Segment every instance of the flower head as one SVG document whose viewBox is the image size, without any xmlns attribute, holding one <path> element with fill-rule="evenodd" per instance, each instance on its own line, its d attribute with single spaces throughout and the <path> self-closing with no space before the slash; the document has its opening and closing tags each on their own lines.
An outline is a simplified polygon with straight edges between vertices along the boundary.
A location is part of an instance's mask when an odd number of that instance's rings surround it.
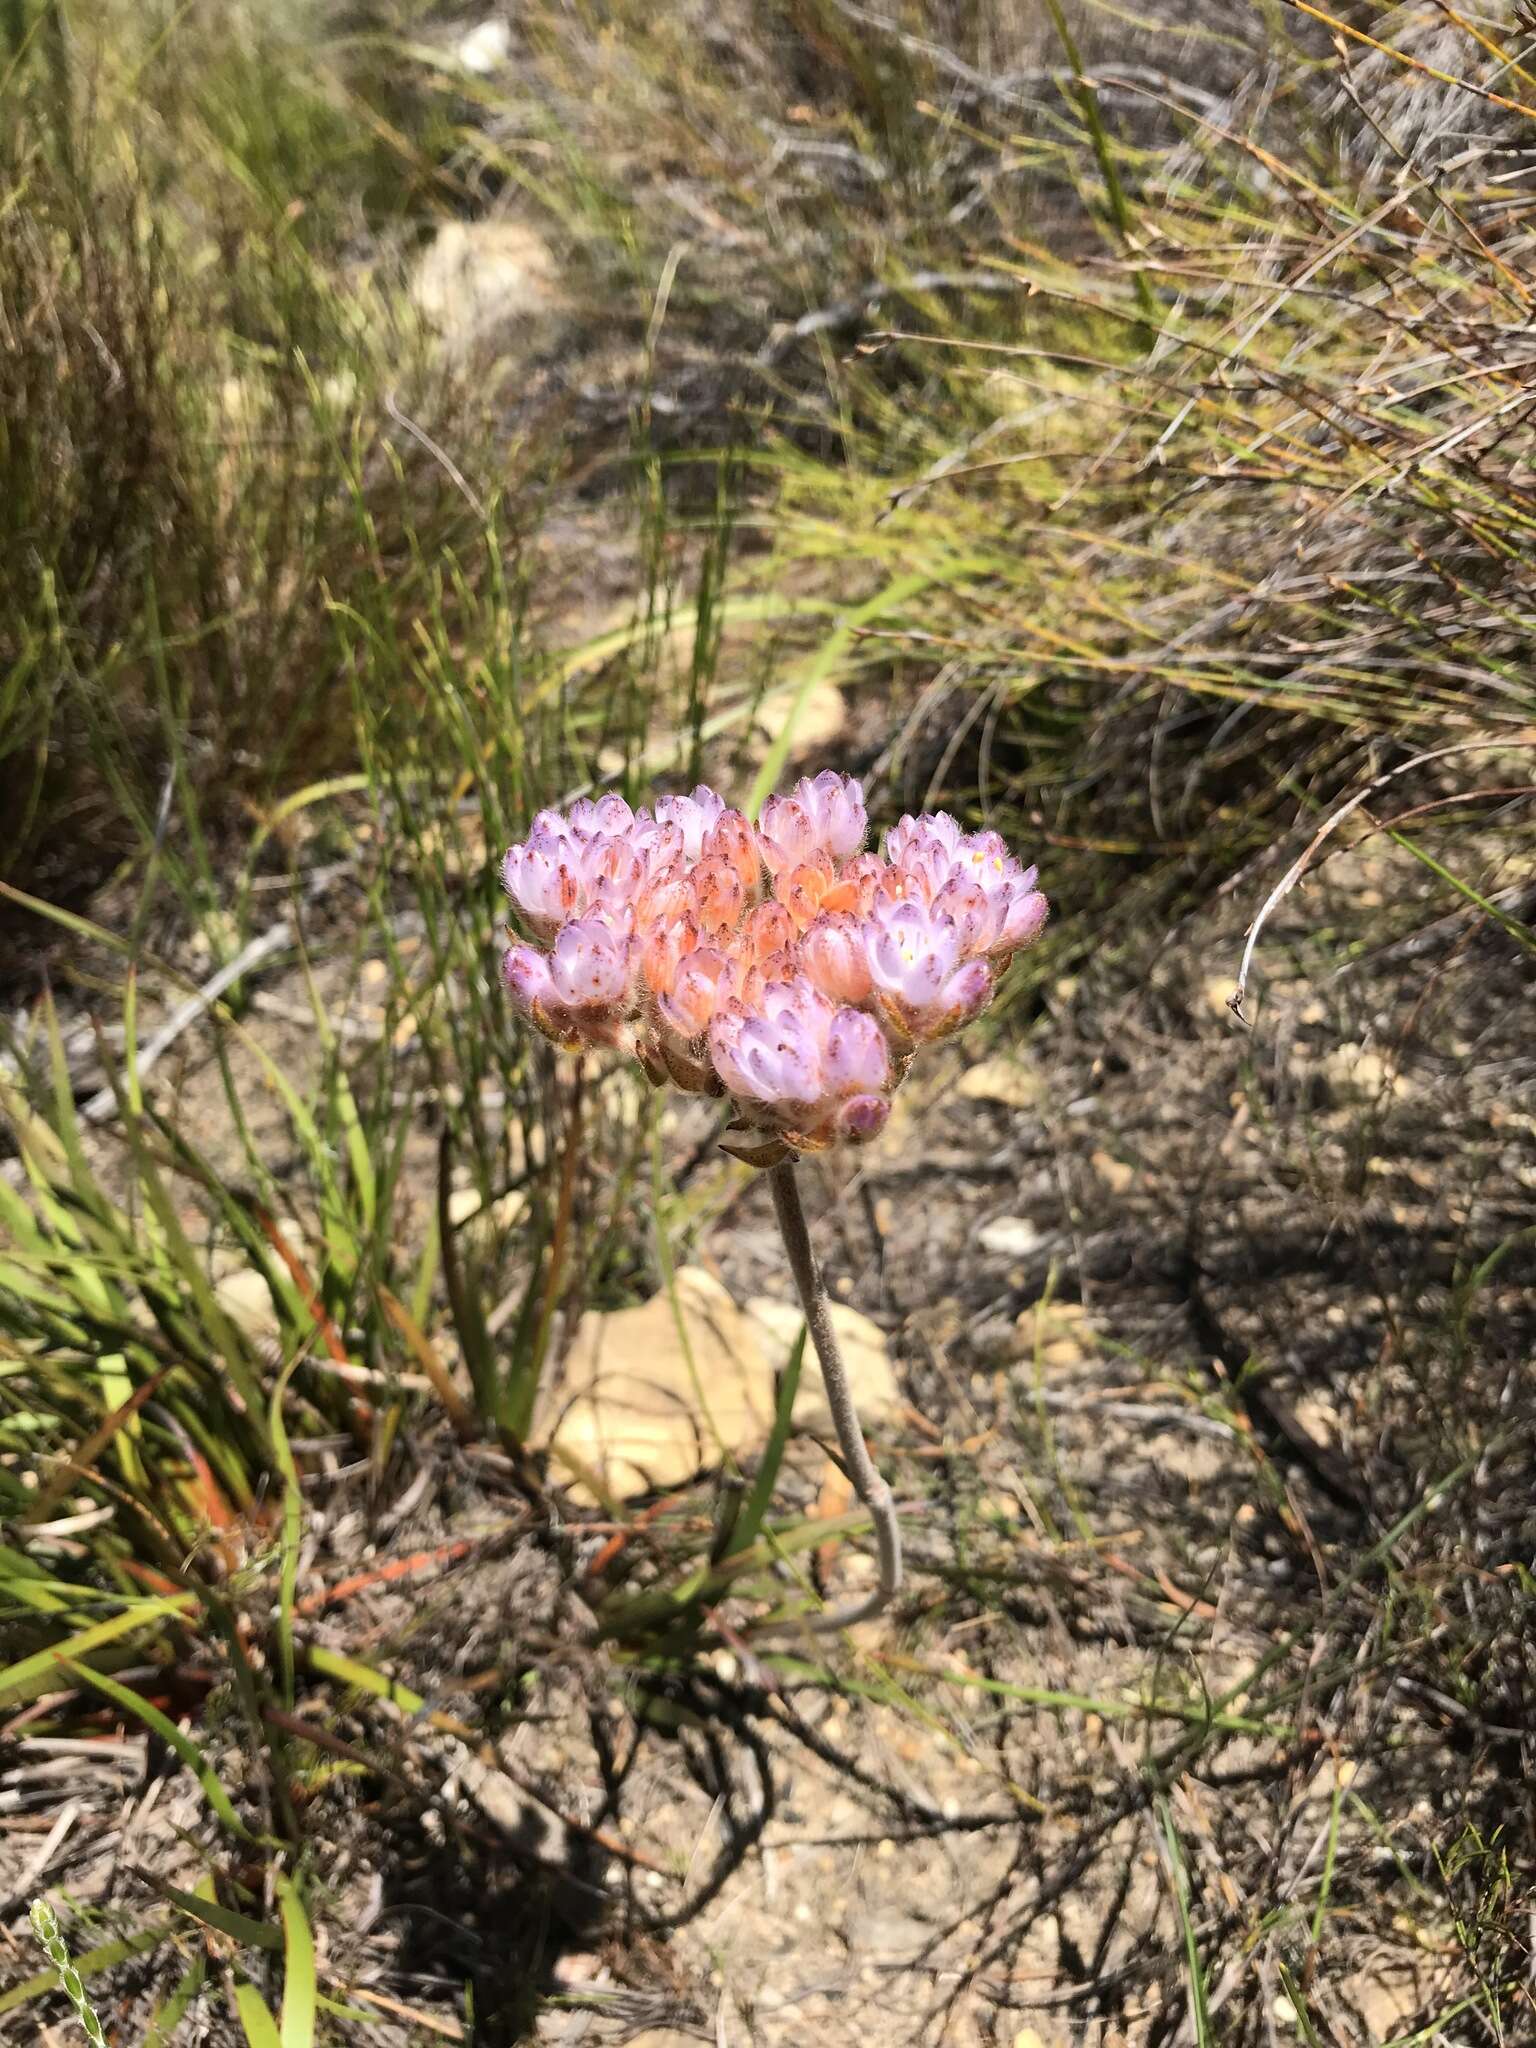
<svg viewBox="0 0 1536 2048">
<path fill-rule="evenodd" d="M 968 834 L 946 813 L 903 818 L 888 836 L 883 855 L 861 851 L 868 826 L 860 783 L 829 771 L 766 803 L 757 829 L 706 785 L 637 811 L 615 794 L 540 813 L 504 862 L 505 887 L 533 944 L 513 945 L 503 966 L 516 1009 L 557 1043 L 631 1049 L 653 1081 L 731 1097 L 738 1116 L 727 1142 L 755 1165 L 878 1134 L 916 1046 L 959 1029 L 987 1004 L 1006 959 L 1038 934 L 1047 914 L 1034 869 L 1021 866 L 995 832 Z"/>
<path fill-rule="evenodd" d="M 717 1072 L 740 1108 L 747 1127 L 776 1135 L 793 1150 L 821 1149 L 843 1137 L 865 1140 L 883 1126 L 889 1111 L 890 1046 L 875 1020 L 863 1011 L 833 1004 L 807 977 L 765 984 L 752 999 L 729 1003 L 719 1010 L 709 1028 L 709 1049 Z"/>
<path fill-rule="evenodd" d="M 864 928 L 866 956 L 878 1006 L 887 1020 L 909 1040 L 920 1042 L 945 1036 L 971 1020 L 984 1007 L 992 992 L 992 975 L 983 961 L 968 958 L 967 930 L 951 916 L 908 899 L 877 911 Z"/>
<path fill-rule="evenodd" d="M 768 799 L 763 807 L 758 834 L 765 862 L 774 875 L 822 853 L 838 863 L 859 851 L 868 828 L 861 783 L 828 770 L 813 779 L 803 778 L 788 797 Z"/>
<path fill-rule="evenodd" d="M 632 1008 L 634 941 L 598 917 L 572 920 L 562 927 L 548 956 L 529 946 L 515 946 L 506 957 L 503 976 L 516 1006 L 545 1032 L 565 1044 L 617 1045 L 619 1024 Z"/>
<path fill-rule="evenodd" d="M 1037 869 L 1021 867 L 997 832 L 964 833 L 952 817 L 942 812 L 919 817 L 905 816 L 887 837 L 886 852 L 892 872 L 887 891 L 941 907 L 966 929 L 968 952 L 989 956 L 1009 955 L 1037 937 L 1049 913 L 1046 900 L 1036 886 Z"/>
</svg>

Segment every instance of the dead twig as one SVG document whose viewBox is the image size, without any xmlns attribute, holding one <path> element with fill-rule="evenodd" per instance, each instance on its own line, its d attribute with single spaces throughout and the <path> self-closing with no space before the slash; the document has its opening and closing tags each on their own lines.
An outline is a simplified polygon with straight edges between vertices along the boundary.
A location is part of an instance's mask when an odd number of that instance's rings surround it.
<svg viewBox="0 0 1536 2048">
<path fill-rule="evenodd" d="M 1262 930 L 1274 911 L 1306 873 L 1320 847 L 1343 822 L 1390 782 L 1425 764 L 1466 753 L 1536 745 L 1536 733 L 1529 729 L 1499 738 L 1458 743 L 1420 753 L 1375 778 L 1327 818 L 1266 899 L 1248 930 L 1234 991 L 1227 1004 L 1239 1022 L 1248 1024 L 1243 1009 L 1251 964 Z"/>
<path fill-rule="evenodd" d="M 139 1046 L 136 1056 L 137 1071 L 141 1079 L 234 982 L 292 942 L 292 926 L 284 919 L 253 940 L 176 1008 L 165 1022 Z M 82 1107 L 80 1114 L 89 1122 L 102 1122 L 116 1108 L 117 1095 L 109 1083 L 96 1091 Z"/>
</svg>

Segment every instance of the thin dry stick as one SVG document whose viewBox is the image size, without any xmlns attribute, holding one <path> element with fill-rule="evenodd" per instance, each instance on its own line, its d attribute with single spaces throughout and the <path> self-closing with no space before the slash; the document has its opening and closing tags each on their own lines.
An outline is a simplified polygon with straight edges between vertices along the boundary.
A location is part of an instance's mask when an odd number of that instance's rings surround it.
<svg viewBox="0 0 1536 2048">
<path fill-rule="evenodd" d="M 1246 996 L 1250 966 L 1261 933 L 1272 912 L 1304 875 L 1321 845 L 1341 823 L 1390 782 L 1420 765 L 1466 753 L 1536 745 L 1536 734 L 1525 729 L 1496 739 L 1458 743 L 1420 753 L 1375 778 L 1327 818 L 1304 850 L 1276 884 L 1250 925 L 1238 972 L 1236 988 L 1227 1005 L 1240 1022 L 1247 1023 L 1242 1007 Z"/>
<path fill-rule="evenodd" d="M 901 1544 L 894 1497 L 869 1455 L 831 1318 L 830 1304 L 810 1239 L 792 1161 L 772 1168 L 768 1176 L 780 1231 L 813 1344 L 821 1364 L 823 1380 L 844 1464 L 859 1496 L 870 1510 L 878 1544 L 880 1581 L 874 1592 L 853 1606 L 807 1618 L 804 1625 L 818 1631 L 837 1631 L 881 1613 L 902 1584 Z"/>
<path fill-rule="evenodd" d="M 282 920 L 254 939 L 175 1010 L 163 1025 L 139 1045 L 136 1057 L 137 1070 L 141 1079 L 192 1025 L 213 1005 L 229 986 L 291 941 L 292 928 L 288 920 Z M 79 1114 L 88 1122 L 101 1122 L 115 1110 L 118 1098 L 109 1084 L 94 1093 L 83 1105 Z"/>
</svg>

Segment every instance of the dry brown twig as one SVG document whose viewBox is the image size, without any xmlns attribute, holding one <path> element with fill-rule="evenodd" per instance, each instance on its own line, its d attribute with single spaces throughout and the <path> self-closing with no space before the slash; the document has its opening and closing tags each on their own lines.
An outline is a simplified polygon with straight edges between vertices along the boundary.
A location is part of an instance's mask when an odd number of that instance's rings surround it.
<svg viewBox="0 0 1536 2048">
<path fill-rule="evenodd" d="M 1247 1026 L 1249 1021 L 1243 1011 L 1251 965 L 1262 930 L 1276 908 L 1303 878 L 1320 847 L 1345 820 L 1390 782 L 1424 764 L 1467 753 L 1536 746 L 1536 732 L 1528 729 L 1501 738 L 1458 743 L 1420 753 L 1373 779 L 1327 818 L 1269 894 L 1248 929 L 1234 990 L 1227 1005 L 1239 1022 Z"/>
</svg>

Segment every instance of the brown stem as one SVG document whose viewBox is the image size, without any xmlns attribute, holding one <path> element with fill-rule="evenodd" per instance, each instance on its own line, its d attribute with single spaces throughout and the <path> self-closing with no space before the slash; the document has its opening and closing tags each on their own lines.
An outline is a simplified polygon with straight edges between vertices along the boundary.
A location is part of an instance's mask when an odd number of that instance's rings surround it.
<svg viewBox="0 0 1536 2048">
<path fill-rule="evenodd" d="M 879 1582 L 876 1590 L 856 1605 L 809 1618 L 807 1625 L 818 1631 L 838 1630 L 881 1613 L 903 1583 L 900 1536 L 893 1494 L 869 1455 L 831 1318 L 830 1303 L 810 1239 L 793 1163 L 787 1161 L 768 1172 L 776 1215 L 810 1335 L 820 1361 L 828 1402 L 846 1470 L 872 1517 L 879 1552 Z"/>
</svg>

